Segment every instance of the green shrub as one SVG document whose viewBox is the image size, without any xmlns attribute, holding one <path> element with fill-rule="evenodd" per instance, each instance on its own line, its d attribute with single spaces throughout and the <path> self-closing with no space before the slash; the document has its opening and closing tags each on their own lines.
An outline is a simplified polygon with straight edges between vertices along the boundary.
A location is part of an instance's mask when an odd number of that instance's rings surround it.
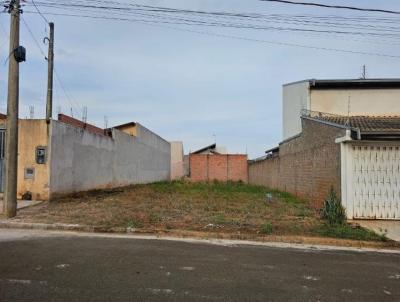
<svg viewBox="0 0 400 302">
<path fill-rule="evenodd" d="M 336 193 L 332 187 L 325 201 L 324 206 L 322 210 L 322 218 L 327 220 L 328 224 L 333 225 L 342 225 L 346 223 L 346 214 L 345 210 L 340 201 Z"/>
<path fill-rule="evenodd" d="M 219 213 L 220 214 L 215 215 L 213 218 L 214 223 L 218 225 L 222 225 L 226 223 L 227 222 L 225 216 L 223 214 Z"/>
<path fill-rule="evenodd" d="M 127 228 L 131 228 L 132 229 L 138 228 L 140 227 L 140 223 L 133 219 L 132 220 L 128 220 L 126 224 Z"/>
<path fill-rule="evenodd" d="M 338 225 L 323 224 L 316 230 L 318 235 L 323 236 L 337 238 L 357 240 L 370 241 L 380 241 L 384 242 L 389 241 L 385 234 L 381 235 L 374 232 L 370 230 L 365 229 L 361 227 L 355 227 L 348 224 Z"/>
<path fill-rule="evenodd" d="M 261 229 L 261 233 L 266 234 L 271 234 L 273 232 L 273 228 L 272 223 L 268 222 L 267 222 L 263 224 L 262 224 L 260 228 Z"/>
<path fill-rule="evenodd" d="M 149 222 L 153 224 L 153 223 L 157 223 L 161 222 L 162 218 L 158 213 L 151 212 L 149 216 Z"/>
</svg>

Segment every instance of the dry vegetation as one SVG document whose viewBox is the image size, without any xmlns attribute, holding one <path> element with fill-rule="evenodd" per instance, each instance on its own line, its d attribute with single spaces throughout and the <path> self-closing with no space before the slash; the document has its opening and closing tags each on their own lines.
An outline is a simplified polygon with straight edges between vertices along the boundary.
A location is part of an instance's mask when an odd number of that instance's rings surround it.
<svg viewBox="0 0 400 302">
<path fill-rule="evenodd" d="M 71 223 L 98 227 L 106 231 L 130 229 L 140 231 L 165 230 L 177 230 L 226 233 L 232 234 L 321 236 L 353 239 L 381 241 L 386 239 L 369 231 L 347 225 L 339 227 L 331 227 L 321 220 L 318 212 L 310 207 L 307 203 L 294 197 L 290 194 L 269 190 L 267 188 L 239 183 L 193 183 L 181 181 L 132 186 L 118 189 L 86 192 L 63 198 L 53 202 L 21 210 L 18 218 L 24 221 L 51 223 Z M 271 199 L 267 198 L 268 193 L 273 195 Z"/>
</svg>

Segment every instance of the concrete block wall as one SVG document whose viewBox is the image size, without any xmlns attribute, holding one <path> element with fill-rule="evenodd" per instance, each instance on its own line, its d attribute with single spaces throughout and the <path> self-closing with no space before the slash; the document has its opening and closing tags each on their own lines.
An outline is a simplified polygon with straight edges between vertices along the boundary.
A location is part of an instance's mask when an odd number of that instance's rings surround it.
<svg viewBox="0 0 400 302">
<path fill-rule="evenodd" d="M 204 154 L 190 154 L 189 158 L 190 166 L 190 179 L 193 181 L 208 181 L 217 180 L 226 182 L 227 181 L 239 181 L 248 182 L 248 178 L 247 155 L 221 154 L 214 154 L 210 155 Z"/>
<path fill-rule="evenodd" d="M 115 129 L 112 130 L 112 137 L 90 132 L 68 124 L 52 120 L 51 135 L 51 157 L 50 180 L 50 191 L 52 196 L 62 194 L 101 188 L 107 188 L 139 183 L 145 183 L 168 180 L 170 179 L 171 148 L 168 142 L 144 127 L 139 125 L 138 136 L 134 137 Z"/>
<path fill-rule="evenodd" d="M 170 142 L 171 146 L 171 180 L 175 180 L 183 178 L 185 176 L 184 165 L 184 154 L 183 143 L 181 142 Z"/>
<path fill-rule="evenodd" d="M 249 161 L 249 183 L 256 185 L 266 186 L 270 188 L 279 188 L 279 180 L 280 160 L 278 156 L 271 158 L 266 159 L 268 160 L 262 160 L 255 162 Z"/>
<path fill-rule="evenodd" d="M 332 185 L 340 197 L 341 185 L 340 176 L 341 172 L 340 157 L 340 145 L 335 143 L 335 139 L 345 135 L 345 129 L 339 128 L 314 121 L 306 119 L 302 119 L 302 133 L 297 137 L 282 143 L 280 146 L 279 156 L 265 159 L 265 160 L 249 163 L 249 183 L 253 184 L 262 185 L 272 188 L 288 192 L 307 200 L 317 208 L 321 207 Z"/>
</svg>

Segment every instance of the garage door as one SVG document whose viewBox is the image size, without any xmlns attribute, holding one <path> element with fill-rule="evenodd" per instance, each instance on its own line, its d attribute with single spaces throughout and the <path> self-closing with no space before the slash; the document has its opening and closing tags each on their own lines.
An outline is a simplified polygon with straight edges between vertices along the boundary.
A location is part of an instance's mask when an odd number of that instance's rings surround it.
<svg viewBox="0 0 400 302">
<path fill-rule="evenodd" d="M 361 145 L 359 146 L 352 146 L 352 190 L 354 218 L 375 219 L 400 219 L 400 150 L 399 146 L 382 145 Z"/>
</svg>

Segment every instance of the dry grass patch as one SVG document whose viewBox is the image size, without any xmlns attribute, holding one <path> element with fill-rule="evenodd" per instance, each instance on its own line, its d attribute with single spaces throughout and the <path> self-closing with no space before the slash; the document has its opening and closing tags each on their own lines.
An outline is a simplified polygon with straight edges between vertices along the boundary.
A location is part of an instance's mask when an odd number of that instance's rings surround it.
<svg viewBox="0 0 400 302">
<path fill-rule="evenodd" d="M 255 186 L 242 183 L 222 183 L 218 182 L 208 183 L 193 183 L 181 181 L 175 181 L 131 186 L 117 189 L 85 192 L 59 199 L 53 202 L 21 210 L 18 218 L 28 222 L 59 223 L 69 223 L 100 227 L 104 230 L 109 230 L 117 228 L 125 228 L 151 230 L 179 230 L 232 233 L 230 234 L 278 235 L 327 236 L 347 238 L 348 230 L 334 230 L 328 229 L 317 211 L 313 209 L 305 202 L 289 194 L 272 190 L 259 186 Z M 353 240 L 362 233 L 365 240 L 379 240 L 379 237 L 367 236 L 360 230 Z"/>
</svg>

